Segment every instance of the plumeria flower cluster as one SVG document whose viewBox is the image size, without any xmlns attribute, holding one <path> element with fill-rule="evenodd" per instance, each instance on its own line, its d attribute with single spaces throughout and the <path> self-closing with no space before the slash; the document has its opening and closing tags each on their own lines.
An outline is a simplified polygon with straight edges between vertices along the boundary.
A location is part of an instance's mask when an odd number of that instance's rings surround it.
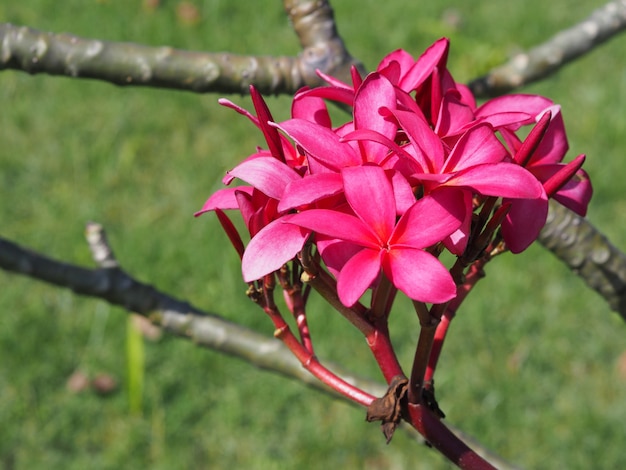
<svg viewBox="0 0 626 470">
<path fill-rule="evenodd" d="M 219 102 L 247 117 L 263 134 L 268 148 L 258 150 L 229 172 L 223 182 L 228 185 L 237 178 L 248 184 L 224 188 L 211 196 L 197 215 L 214 210 L 241 256 L 244 281 L 253 282 L 280 270 L 287 263 L 298 258 L 307 246 L 313 245 L 328 271 L 336 277 L 338 298 L 347 308 L 355 305 L 367 290 L 385 281 L 417 302 L 441 304 L 455 298 L 459 281 L 439 260 L 439 254 L 446 249 L 468 265 L 496 243 L 515 253 L 523 251 L 536 239 L 547 218 L 549 197 L 584 216 L 592 191 L 588 176 L 581 168 L 585 155 L 563 164 L 568 145 L 560 107 L 542 96 L 518 94 L 492 99 L 479 106 L 468 88 L 455 81 L 446 67 L 449 43 L 444 37 L 436 42 L 416 60 L 404 50 L 393 51 L 365 78 L 354 69 L 350 85 L 320 73 L 328 86 L 300 90 L 293 99 L 290 119 L 277 123 L 254 86 L 251 90 L 255 115 L 224 99 Z M 330 100 L 352 109 L 352 120 L 339 125 L 333 124 L 326 106 Z M 224 210 L 239 210 L 250 235 L 248 246 L 225 215 Z"/>
</svg>

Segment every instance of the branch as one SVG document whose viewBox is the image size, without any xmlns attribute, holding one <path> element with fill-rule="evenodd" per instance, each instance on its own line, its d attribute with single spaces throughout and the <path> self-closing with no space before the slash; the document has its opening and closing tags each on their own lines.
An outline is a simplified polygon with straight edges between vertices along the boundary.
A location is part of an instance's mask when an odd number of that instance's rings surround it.
<svg viewBox="0 0 626 470">
<path fill-rule="evenodd" d="M 555 72 L 566 64 L 589 52 L 594 48 L 626 29 L 626 0 L 618 0 L 607 4 L 593 12 L 587 19 L 576 25 L 558 33 L 543 44 L 535 47 L 527 52 L 518 54 L 507 63 L 494 69 L 484 76 L 476 79 L 469 83 L 469 87 L 476 96 L 482 98 L 504 94 L 524 85 L 544 78 Z"/>
<path fill-rule="evenodd" d="M 208 53 L 179 50 L 169 47 L 152 47 L 130 43 L 118 43 L 78 37 L 73 35 L 43 32 L 27 27 L 0 23 L 0 70 L 9 69 L 19 70 L 32 74 L 43 73 L 78 78 L 98 79 L 120 86 L 144 86 L 168 88 L 203 93 L 248 94 L 250 84 L 254 84 L 263 94 L 293 94 L 305 84 L 312 87 L 322 83 L 316 72 L 317 68 L 333 75 L 348 77 L 351 64 L 363 67 L 349 55 L 335 28 L 332 10 L 327 1 L 314 2 L 298 0 L 285 1 L 285 6 L 304 49 L 298 57 L 280 56 L 250 56 L 225 53 Z"/>
<path fill-rule="evenodd" d="M 551 200 L 548 220 L 538 239 L 540 243 L 551 251 L 573 271 L 583 278 L 587 285 L 598 292 L 607 302 L 611 308 L 622 316 L 626 321 L 626 255 L 618 249 L 586 219 L 577 215 L 559 204 Z"/>
<path fill-rule="evenodd" d="M 0 237 L 0 268 L 10 272 L 25 275 L 58 286 L 70 289 L 78 294 L 101 299 L 124 308 L 131 313 L 137 313 L 146 317 L 169 333 L 190 340 L 198 345 L 242 359 L 257 367 L 303 383 L 312 388 L 344 400 L 348 403 L 353 403 L 312 376 L 289 351 L 283 343 L 225 319 L 213 313 L 206 312 L 136 280 L 120 268 L 101 226 L 97 224 L 87 224 L 86 238 L 98 268 L 90 269 L 59 261 L 23 248 L 16 244 Z M 388 386 L 381 383 L 355 376 L 335 365 L 324 362 L 328 367 L 348 382 L 377 396 L 383 396 Z M 448 425 L 458 437 L 472 446 L 478 454 L 503 470 L 516 468 L 482 446 L 474 439 Z M 409 432 L 418 440 L 424 441 L 413 428 L 405 424 L 401 427 Z"/>
</svg>

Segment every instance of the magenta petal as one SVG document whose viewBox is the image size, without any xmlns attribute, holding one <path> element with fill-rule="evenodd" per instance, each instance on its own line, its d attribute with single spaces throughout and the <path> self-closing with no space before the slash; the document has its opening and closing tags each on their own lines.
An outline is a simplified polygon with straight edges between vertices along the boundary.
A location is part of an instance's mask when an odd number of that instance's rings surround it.
<svg viewBox="0 0 626 470">
<path fill-rule="evenodd" d="M 478 108 L 475 113 L 477 118 L 484 117 L 497 113 L 522 112 L 529 114 L 530 118 L 527 123 L 534 122 L 534 117 L 553 104 L 552 101 L 542 96 L 529 94 L 511 94 L 491 99 Z"/>
<path fill-rule="evenodd" d="M 293 118 L 298 118 L 308 120 L 329 128 L 332 127 L 331 119 L 328 112 L 326 105 L 322 98 L 303 93 L 299 93 L 293 100 L 292 105 L 291 114 Z"/>
<path fill-rule="evenodd" d="M 283 212 L 290 209 L 311 204 L 323 198 L 340 193 L 343 189 L 343 181 L 340 173 L 319 173 L 321 174 L 308 175 L 301 179 L 295 180 L 288 184 L 284 191 L 283 196 L 278 206 L 278 211 Z"/>
<path fill-rule="evenodd" d="M 396 209 L 392 186 L 385 172 L 382 168 L 374 166 L 361 166 L 357 167 L 343 168 L 342 173 L 346 199 L 359 218 L 376 233 L 381 242 L 387 242 L 395 224 Z"/>
<path fill-rule="evenodd" d="M 234 176 L 248 183 L 270 197 L 276 199 L 280 199 L 285 188 L 289 182 L 300 178 L 297 172 L 275 158 L 269 157 L 264 157 L 246 160 L 229 172 L 229 175 Z"/>
<path fill-rule="evenodd" d="M 262 229 L 251 239 L 244 253 L 242 260 L 242 270 L 244 281 L 251 282 L 259 279 L 279 269 L 286 263 L 295 257 L 302 248 L 310 232 L 296 225 L 285 223 L 287 217 L 273 221 Z"/>
<path fill-rule="evenodd" d="M 337 290 L 339 298 L 345 306 L 350 307 L 354 305 L 374 281 L 380 272 L 381 264 L 380 258 L 381 254 L 380 250 L 364 249 L 357 253 L 345 263 L 338 277 Z"/>
<path fill-rule="evenodd" d="M 383 260 L 383 271 L 395 286 L 410 298 L 418 301 L 430 303 L 445 303 L 456 296 L 456 286 L 450 274 L 440 261 L 430 254 L 422 250 L 409 248 L 395 248 L 387 253 Z"/>
<path fill-rule="evenodd" d="M 416 159 L 422 168 L 426 169 L 433 172 L 438 172 L 443 165 L 444 155 L 443 145 L 440 139 L 430 127 L 424 118 L 415 113 L 411 112 L 396 110 L 394 114 L 405 131 L 411 143 L 416 151 Z"/>
<path fill-rule="evenodd" d="M 431 45 L 418 59 L 411 69 L 406 72 L 400 84 L 400 88 L 405 91 L 410 92 L 418 88 L 431 74 L 435 67 L 440 66 L 445 66 L 449 48 L 449 40 L 446 38 L 441 38 Z"/>
<path fill-rule="evenodd" d="M 350 145 L 340 142 L 340 137 L 332 130 L 318 124 L 301 119 L 291 119 L 279 124 L 274 124 L 300 145 L 310 155 L 317 160 L 332 168 L 337 169 L 348 166 L 361 164 L 361 157 L 352 149 Z"/>
<path fill-rule="evenodd" d="M 362 246 L 372 247 L 379 247 L 380 243 L 376 236 L 369 227 L 358 218 L 354 216 L 333 210 L 323 209 L 311 209 L 290 216 L 288 222 L 322 234 L 332 238 L 336 238 L 352 242 Z"/>
<path fill-rule="evenodd" d="M 396 109 L 396 93 L 394 88 L 387 78 L 377 73 L 371 73 L 366 78 L 356 94 L 354 104 L 354 121 L 355 129 L 366 129 L 377 132 L 391 139 L 395 138 L 397 127 L 394 120 L 386 118 L 381 112 L 381 108 Z M 387 153 L 387 148 L 377 143 L 362 140 L 361 145 L 364 150 L 367 161 L 379 162 Z"/>
<path fill-rule="evenodd" d="M 441 241 L 460 227 L 466 215 L 465 201 L 461 190 L 439 190 L 417 201 L 400 219 L 389 242 L 393 246 L 401 245 L 416 248 L 425 248 Z"/>
<path fill-rule="evenodd" d="M 481 164 L 501 162 L 508 153 L 505 148 L 496 137 L 492 127 L 487 124 L 480 124 L 464 133 L 452 150 L 444 167 L 444 172 L 448 172 L 457 171 Z"/>
<path fill-rule="evenodd" d="M 239 207 L 235 192 L 244 192 L 251 195 L 253 190 L 253 187 L 243 186 L 239 186 L 241 187 L 226 188 L 221 189 L 212 194 L 200 210 L 193 215 L 197 217 L 202 214 L 217 209 L 225 210 L 238 209 Z"/>
<path fill-rule="evenodd" d="M 484 195 L 503 197 L 520 198 L 539 198 L 544 192 L 541 183 L 527 170 L 513 163 L 495 163 L 475 166 L 457 174 L 445 183 L 446 186 L 460 186 L 471 188 Z"/>
<path fill-rule="evenodd" d="M 579 170 L 574 177 L 559 190 L 553 197 L 556 201 L 573 211 L 579 215 L 584 216 L 586 215 L 588 205 L 592 196 L 593 191 L 590 179 L 586 172 L 583 170 Z"/>
<path fill-rule="evenodd" d="M 510 210 L 501 225 L 501 229 L 503 238 L 512 253 L 519 253 L 523 251 L 535 241 L 546 222 L 548 211 L 548 202 L 546 197 L 535 199 L 526 199 L 512 200 Z"/>
</svg>

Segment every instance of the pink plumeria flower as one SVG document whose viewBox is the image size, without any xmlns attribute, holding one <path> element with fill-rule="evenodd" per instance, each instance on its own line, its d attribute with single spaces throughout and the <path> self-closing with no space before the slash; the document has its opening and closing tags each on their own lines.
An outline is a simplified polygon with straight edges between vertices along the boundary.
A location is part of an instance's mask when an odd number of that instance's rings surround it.
<svg viewBox="0 0 626 470">
<path fill-rule="evenodd" d="M 343 265 L 338 277 L 338 295 L 344 305 L 352 307 L 372 284 L 382 271 L 396 287 L 412 299 L 424 302 L 441 303 L 451 300 L 456 294 L 456 286 L 446 268 L 433 255 L 423 250 L 441 241 L 460 226 L 462 219 L 458 196 L 450 192 L 441 192 L 436 197 L 428 196 L 418 201 L 405 212 L 397 222 L 393 188 L 384 170 L 376 165 L 341 169 L 346 199 L 355 215 L 333 210 L 313 209 L 294 215 L 287 220 L 287 224 L 294 224 L 335 239 L 346 241 L 362 248 Z M 457 208 L 456 213 L 445 207 Z"/>
</svg>

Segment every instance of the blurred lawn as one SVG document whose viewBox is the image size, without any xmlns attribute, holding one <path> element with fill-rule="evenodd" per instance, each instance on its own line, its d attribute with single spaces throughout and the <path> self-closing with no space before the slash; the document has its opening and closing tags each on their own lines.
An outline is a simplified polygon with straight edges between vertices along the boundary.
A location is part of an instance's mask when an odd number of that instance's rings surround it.
<svg viewBox="0 0 626 470">
<path fill-rule="evenodd" d="M 417 446 L 400 432 L 387 447 L 377 424 L 365 424 L 363 412 L 236 360 L 171 337 L 146 345 L 146 377 L 143 413 L 131 415 L 124 391 L 126 311 L 0 271 L 0 469 L 339 468 L 450 468 L 438 454 Z M 220 176 L 263 141 L 246 120 L 216 105 L 217 96 L 135 88 L 121 89 L 102 83 L 6 71 L 0 74 L 0 235 L 64 260 L 91 265 L 83 234 L 85 221 L 103 222 L 123 267 L 140 279 L 269 335 L 271 324 L 245 298 L 236 257 L 212 216 L 195 219 L 191 215 L 220 184 Z M 517 257 L 502 257 L 488 266 L 488 275 L 469 299 L 451 331 L 438 376 L 439 402 L 453 423 L 511 461 L 527 468 L 626 468 L 624 445 L 626 414 L 625 325 L 600 299 L 538 245 Z M 506 59 L 510 54 L 547 38 L 553 30 L 574 24 L 598 5 L 593 1 L 462 2 L 458 1 L 422 2 L 347 0 L 334 2 L 339 28 L 352 53 L 371 67 L 388 51 L 401 47 L 417 54 L 443 34 L 452 38 L 450 67 L 458 81 L 468 80 Z M 266 54 L 296 54 L 299 47 L 277 0 L 195 0 L 201 16 L 194 26 L 177 20 L 175 1 L 163 1 L 155 11 L 147 11 L 140 2 L 67 0 L 24 0 L 0 5 L 0 21 L 91 37 L 191 49 Z M 523 90 L 548 95 L 563 106 L 573 156 L 585 152 L 596 190 L 588 217 L 619 246 L 626 247 L 624 187 L 620 175 L 625 175 L 626 43 L 620 37 L 547 81 Z M 313 301 L 311 324 L 322 356 L 353 367 L 359 373 L 379 378 L 361 338 L 318 301 Z M 64 384 L 76 369 L 114 375 L 122 384 L 119 392 L 104 399 L 92 393 L 70 394 Z M 392 324 L 402 358 L 408 362 L 417 333 L 416 321 L 403 303 Z M 287 118 L 288 98 L 269 99 L 277 119 Z M 452 14 L 460 19 L 458 27 L 446 20 Z M 248 98 L 232 98 L 250 108 Z"/>
</svg>

